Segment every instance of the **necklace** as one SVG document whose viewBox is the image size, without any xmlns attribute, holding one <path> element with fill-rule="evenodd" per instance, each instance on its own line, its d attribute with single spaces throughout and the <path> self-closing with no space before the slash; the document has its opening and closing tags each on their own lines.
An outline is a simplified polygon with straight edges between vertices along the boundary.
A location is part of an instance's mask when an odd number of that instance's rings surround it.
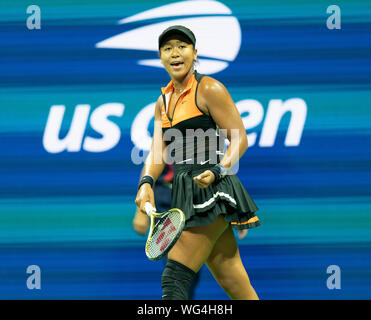
<svg viewBox="0 0 371 320">
<path fill-rule="evenodd" d="M 176 93 L 180 93 L 181 94 L 184 90 L 185 89 L 180 89 L 180 90 L 175 88 L 174 86 L 174 90 Z"/>
</svg>

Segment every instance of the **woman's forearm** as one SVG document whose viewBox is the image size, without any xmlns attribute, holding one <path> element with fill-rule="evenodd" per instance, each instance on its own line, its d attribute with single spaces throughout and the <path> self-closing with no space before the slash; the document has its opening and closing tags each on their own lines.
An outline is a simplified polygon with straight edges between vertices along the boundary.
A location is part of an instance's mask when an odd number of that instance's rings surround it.
<svg viewBox="0 0 371 320">
<path fill-rule="evenodd" d="M 165 166 L 165 162 L 163 161 L 157 164 L 152 153 L 150 152 L 147 158 L 144 166 L 142 171 L 142 175 L 140 176 L 149 175 L 153 177 L 154 181 L 156 181 L 163 171 Z"/>
<path fill-rule="evenodd" d="M 224 156 L 220 162 L 220 164 L 226 168 L 230 168 L 237 163 L 242 156 L 244 154 L 248 147 L 248 143 L 247 139 L 246 132 L 239 133 L 241 132 L 233 130 L 232 130 L 230 138 L 230 143 Z"/>
<path fill-rule="evenodd" d="M 163 171 L 166 164 L 164 160 L 165 159 L 164 155 L 166 154 L 166 145 L 163 140 L 161 125 L 161 121 L 155 120 L 155 127 L 153 139 L 151 149 L 146 159 L 145 164 L 142 171 L 142 175 L 148 175 L 152 176 L 155 181 L 156 181 Z"/>
</svg>

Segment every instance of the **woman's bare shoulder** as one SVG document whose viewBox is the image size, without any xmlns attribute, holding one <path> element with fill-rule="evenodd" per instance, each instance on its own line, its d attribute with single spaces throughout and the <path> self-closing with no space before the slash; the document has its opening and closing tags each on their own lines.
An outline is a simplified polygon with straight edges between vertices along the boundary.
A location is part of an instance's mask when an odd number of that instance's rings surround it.
<svg viewBox="0 0 371 320">
<path fill-rule="evenodd" d="M 206 93 L 206 94 L 225 90 L 225 86 L 219 81 L 212 77 L 208 76 L 204 76 L 202 79 L 202 80 L 199 85 L 199 89 L 202 93 Z"/>
</svg>

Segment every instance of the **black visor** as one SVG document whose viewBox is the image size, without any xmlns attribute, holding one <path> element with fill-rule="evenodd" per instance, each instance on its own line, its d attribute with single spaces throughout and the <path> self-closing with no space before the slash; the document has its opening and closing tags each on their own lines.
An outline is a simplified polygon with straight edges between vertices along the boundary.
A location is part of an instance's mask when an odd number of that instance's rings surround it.
<svg viewBox="0 0 371 320">
<path fill-rule="evenodd" d="M 179 34 L 183 35 L 189 39 L 190 43 L 192 43 L 195 48 L 196 39 L 195 36 L 192 31 L 185 27 L 180 25 L 174 25 L 176 26 L 172 26 L 164 30 L 159 37 L 159 47 L 160 49 L 164 41 L 165 40 L 171 35 L 175 34 Z"/>
</svg>

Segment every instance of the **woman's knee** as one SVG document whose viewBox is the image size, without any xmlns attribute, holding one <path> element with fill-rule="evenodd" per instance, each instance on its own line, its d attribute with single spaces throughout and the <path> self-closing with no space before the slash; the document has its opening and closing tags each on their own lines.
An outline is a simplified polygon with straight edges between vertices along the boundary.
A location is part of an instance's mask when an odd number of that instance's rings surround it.
<svg viewBox="0 0 371 320">
<path fill-rule="evenodd" d="M 163 300 L 188 300 L 189 293 L 189 289 L 196 274 L 194 271 L 182 264 L 176 261 L 168 259 L 164 271 L 162 275 L 162 284 L 163 294 L 162 296 Z"/>
</svg>

